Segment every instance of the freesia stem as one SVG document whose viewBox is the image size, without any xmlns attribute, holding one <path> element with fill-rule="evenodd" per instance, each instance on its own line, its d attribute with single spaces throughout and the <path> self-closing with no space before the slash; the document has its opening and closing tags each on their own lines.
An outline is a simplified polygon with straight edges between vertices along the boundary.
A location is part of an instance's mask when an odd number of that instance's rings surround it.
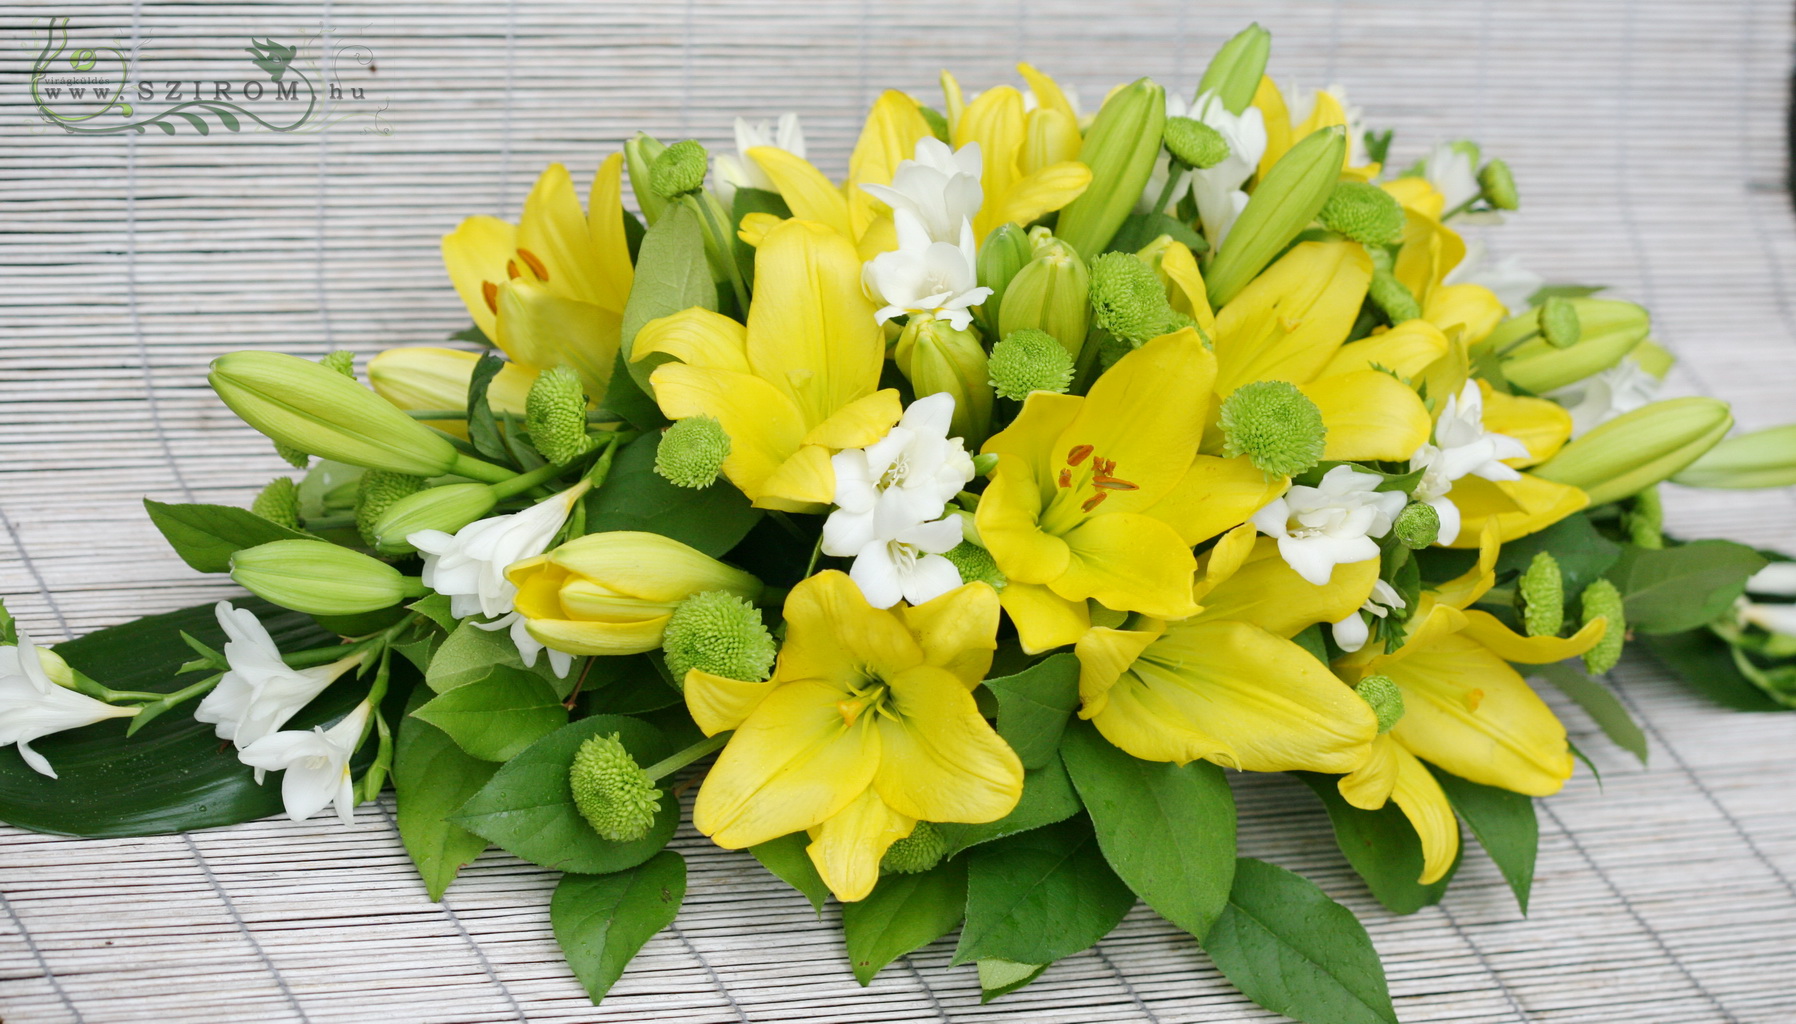
<svg viewBox="0 0 1796 1024">
<path fill-rule="evenodd" d="M 644 769 L 651 781 L 657 781 L 685 767 L 724 746 L 732 733 L 725 732 L 700 741 L 653 764 Z"/>
<path fill-rule="evenodd" d="M 1169 174 L 1167 182 L 1153 208 L 1153 213 L 1163 213 L 1167 205 L 1171 200 L 1183 175 L 1189 168 L 1178 160 L 1174 159 L 1169 164 Z"/>
<path fill-rule="evenodd" d="M 499 500 L 505 500 L 551 479 L 558 475 L 565 468 L 552 464 L 548 464 L 534 470 L 491 485 L 493 496 Z"/>
<path fill-rule="evenodd" d="M 698 209 L 705 224 L 706 230 L 716 242 L 721 260 L 725 265 L 742 314 L 746 317 L 749 307 L 749 295 L 732 250 L 731 237 L 723 232 L 708 204 L 697 193 L 688 197 Z"/>
</svg>

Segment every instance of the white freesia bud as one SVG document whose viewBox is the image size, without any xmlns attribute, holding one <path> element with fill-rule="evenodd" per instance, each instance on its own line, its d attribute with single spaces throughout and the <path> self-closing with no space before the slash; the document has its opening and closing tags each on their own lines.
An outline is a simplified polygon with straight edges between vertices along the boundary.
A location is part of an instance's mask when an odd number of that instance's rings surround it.
<svg viewBox="0 0 1796 1024">
<path fill-rule="evenodd" d="M 285 772 L 282 782 L 282 800 L 290 820 L 303 821 L 333 803 L 340 822 L 351 825 L 356 802 L 349 761 L 358 745 L 372 709 L 365 700 L 329 730 L 317 727 L 310 731 L 280 731 L 264 737 L 240 750 L 239 759 L 262 772 L 279 769 Z"/>
<path fill-rule="evenodd" d="M 1361 608 L 1339 621 L 1332 624 L 1331 631 L 1336 644 L 1346 653 L 1356 652 L 1363 648 L 1370 636 L 1370 630 L 1366 615 L 1382 619 L 1387 617 L 1391 611 L 1406 608 L 1406 603 L 1396 589 L 1383 579 L 1374 581 L 1372 592 Z"/>
<path fill-rule="evenodd" d="M 229 667 L 215 688 L 194 709 L 195 720 L 214 725 L 217 736 L 242 748 L 277 731 L 340 676 L 364 660 L 360 651 L 333 663 L 305 669 L 287 667 L 275 642 L 253 613 L 220 600 L 214 610 L 228 638 L 222 650 Z"/>
<path fill-rule="evenodd" d="M 58 679 L 73 679 L 72 671 L 56 653 L 38 647 L 21 630 L 17 646 L 0 647 L 0 746 L 16 743 L 21 756 L 33 770 L 55 779 L 58 775 L 45 757 L 30 748 L 31 741 L 57 732 L 89 725 L 110 718 L 135 716 L 141 708 L 114 706 L 59 684 Z"/>
<path fill-rule="evenodd" d="M 778 193 L 778 186 L 757 163 L 745 155 L 752 149 L 770 147 L 785 151 L 801 159 L 806 158 L 806 144 L 797 112 L 787 112 L 778 118 L 777 124 L 766 120 L 752 121 L 739 117 L 734 122 L 735 154 L 721 154 L 716 157 L 716 191 L 721 202 L 728 208 L 737 189 L 747 187 Z"/>
<path fill-rule="evenodd" d="M 1354 563 L 1378 557 L 1381 549 L 1373 539 L 1384 535 L 1408 500 L 1400 491 L 1376 491 L 1383 478 L 1375 474 L 1360 472 L 1348 464 L 1332 468 L 1315 487 L 1296 485 L 1251 517 L 1259 532 L 1277 538 L 1281 557 L 1305 580 L 1320 587 L 1327 584 L 1336 565 Z"/>
</svg>

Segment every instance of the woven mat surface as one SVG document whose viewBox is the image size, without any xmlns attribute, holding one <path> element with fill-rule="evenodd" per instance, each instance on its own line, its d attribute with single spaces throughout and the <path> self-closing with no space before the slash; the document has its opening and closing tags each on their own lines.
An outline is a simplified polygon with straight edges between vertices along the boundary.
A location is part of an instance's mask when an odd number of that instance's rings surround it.
<svg viewBox="0 0 1796 1024">
<path fill-rule="evenodd" d="M 467 214 L 513 215 L 542 164 L 565 160 L 580 178 L 633 129 L 724 143 L 731 117 L 802 110 L 814 158 L 838 175 L 864 107 L 885 86 L 929 94 L 943 65 L 974 89 L 1013 78 L 1021 58 L 1076 84 L 1090 105 L 1114 82 L 1146 74 L 1188 92 L 1217 43 L 1254 18 L 1275 31 L 1275 75 L 1311 87 L 1337 81 L 1398 139 L 1392 158 L 1406 164 L 1436 141 L 1471 136 L 1514 165 L 1526 207 L 1492 242 L 1553 279 L 1605 284 L 1652 307 L 1660 340 L 1682 356 L 1671 392 L 1725 395 L 1748 430 L 1796 413 L 1796 228 L 1782 183 L 1783 110 L 1792 34 L 1788 5 L 1746 0 L 1393 0 L 1377 3 L 1033 0 L 1027 3 L 554 2 L 197 3 L 0 4 L 0 401 L 0 593 L 34 635 L 52 640 L 232 592 L 183 568 L 144 519 L 138 499 L 243 503 L 284 465 L 205 388 L 206 361 L 246 345 L 309 354 L 437 340 L 467 321 L 437 259 L 437 238 Z M 690 896 L 676 926 L 653 939 L 602 1008 L 588 1004 L 553 946 L 545 910 L 553 876 L 494 851 L 469 868 L 442 903 L 429 903 L 399 844 L 389 801 L 361 807 L 353 827 L 279 820 L 146 840 L 72 841 L 0 828 L 0 1015 L 8 1024 L 245 1022 L 1230 1021 L 1275 1019 L 1236 996 L 1187 938 L 1140 908 L 1099 947 L 1054 966 L 1035 986 L 983 1007 L 971 968 L 946 969 L 950 946 L 939 942 L 861 990 L 848 974 L 833 907 L 819 917 L 744 855 L 713 850 L 687 830 L 675 845 L 691 862 Z M 1341 861 L 1319 804 L 1284 778 L 1237 778 L 1245 852 L 1303 871 L 1361 914 L 1385 960 L 1406 1022 L 1787 1022 L 1796 1019 L 1796 716 L 1744 715 L 1708 707 L 1644 661 L 1629 660 L 1613 680 L 1652 740 L 1649 768 L 1608 746 L 1576 708 L 1561 707 L 1572 736 L 1598 763 L 1541 806 L 1542 845 L 1531 916 L 1524 918 L 1483 854 L 1471 851 L 1446 904 L 1403 919 L 1381 912 Z M 338 78 L 383 103 L 387 136 L 352 118 L 327 133 L 71 137 L 33 123 L 25 79 L 50 14 L 207 77 L 228 63 L 237 78 L 248 37 L 305 38 L 343 55 Z M 1796 549 L 1791 493 L 1670 495 L 1673 527 Z"/>
</svg>

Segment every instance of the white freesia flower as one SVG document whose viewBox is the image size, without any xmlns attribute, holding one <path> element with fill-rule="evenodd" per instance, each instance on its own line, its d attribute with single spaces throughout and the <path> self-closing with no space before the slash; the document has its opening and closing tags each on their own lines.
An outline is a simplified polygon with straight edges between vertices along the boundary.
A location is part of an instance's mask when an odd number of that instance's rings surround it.
<svg viewBox="0 0 1796 1024">
<path fill-rule="evenodd" d="M 50 672 L 69 673 L 66 665 L 55 653 L 38 648 L 21 630 L 17 646 L 0 647 L 0 746 L 17 744 L 20 755 L 33 770 L 55 779 L 58 775 L 45 757 L 29 747 L 31 742 L 50 734 L 89 725 L 110 718 L 135 716 L 141 708 L 114 706 L 56 683 Z"/>
<path fill-rule="evenodd" d="M 1346 464 L 1331 469 L 1315 487 L 1296 485 L 1255 514 L 1251 520 L 1261 533 L 1277 538 L 1280 555 L 1304 580 L 1319 586 L 1327 584 L 1336 565 L 1353 563 L 1380 556 L 1380 549 L 1374 539 L 1386 534 L 1407 500 L 1401 492 L 1375 490 L 1384 480 L 1377 474 L 1361 472 Z"/>
<path fill-rule="evenodd" d="M 451 599 L 451 612 L 457 619 L 481 614 L 492 621 L 474 623 L 480 628 L 494 630 L 507 628 L 526 665 L 533 666 L 544 646 L 528 634 L 514 608 L 517 589 L 505 576 L 506 569 L 516 562 L 542 554 L 560 530 L 573 506 L 588 488 L 584 482 L 523 511 L 484 519 L 462 528 L 453 536 L 437 530 L 418 531 L 405 539 L 425 557 L 421 577 L 425 586 Z M 557 675 L 565 677 L 573 661 L 570 654 L 549 650 L 550 663 Z"/>
<path fill-rule="evenodd" d="M 822 551 L 837 557 L 856 556 L 869 544 L 893 539 L 909 528 L 941 517 L 947 503 L 975 476 L 973 463 L 960 438 L 948 436 L 956 400 L 949 393 L 938 393 L 914 401 L 887 435 L 868 448 L 843 450 L 831 458 L 836 480 L 835 502 L 838 506 L 825 521 Z"/>
<path fill-rule="evenodd" d="M 1517 257 L 1510 257 L 1491 263 L 1484 242 L 1477 240 L 1468 242 L 1467 254 L 1443 279 L 1446 284 L 1474 284 L 1482 286 L 1493 292 L 1511 315 L 1518 315 L 1529 308 L 1529 300 L 1545 283 L 1544 278 L 1526 269 Z"/>
<path fill-rule="evenodd" d="M 1443 143 L 1434 147 L 1423 163 L 1423 176 L 1444 198 L 1444 210 L 1449 214 L 1478 197 L 1483 192 L 1478 180 L 1476 162 L 1470 153 L 1450 143 Z"/>
<path fill-rule="evenodd" d="M 263 737 L 239 751 L 240 760 L 261 772 L 283 769 L 282 800 L 289 818 L 300 822 L 334 803 L 339 820 L 345 825 L 351 824 L 356 800 L 348 761 L 358 745 L 372 709 L 366 700 L 330 729 L 316 727 L 311 731 L 282 731 Z"/>
<path fill-rule="evenodd" d="M 879 254 L 864 265 L 863 284 L 870 295 L 884 306 L 876 312 L 877 321 L 882 324 L 900 314 L 928 314 L 947 321 L 956 330 L 965 330 L 972 321 L 971 306 L 979 304 L 992 294 L 992 288 L 977 286 L 976 250 L 971 222 L 961 221 L 958 243 L 930 240 L 920 219 L 910 210 L 898 210 L 894 216 L 900 248 Z"/>
<path fill-rule="evenodd" d="M 1406 603 L 1396 589 L 1382 579 L 1375 581 L 1370 595 L 1360 609 L 1332 625 L 1331 632 L 1336 643 L 1344 652 L 1353 653 L 1363 648 L 1370 635 L 1369 624 L 1364 616 L 1369 615 L 1382 619 L 1388 616 L 1391 611 L 1406 607 Z"/>
<path fill-rule="evenodd" d="M 1740 622 L 1757 626 L 1769 632 L 1789 636 L 1796 636 L 1796 604 L 1750 602 L 1743 599 L 1735 607 Z"/>
<path fill-rule="evenodd" d="M 914 157 L 900 162 L 890 185 L 862 184 L 863 190 L 892 207 L 895 215 L 906 210 L 917 217 L 930 241 L 959 244 L 963 222 L 970 222 L 978 213 L 983 201 L 981 182 L 982 160 L 979 144 L 974 142 L 954 151 L 935 137 L 918 140 Z"/>
<path fill-rule="evenodd" d="M 862 548 L 855 558 L 849 573 L 873 608 L 888 608 L 903 600 L 913 605 L 921 604 L 961 586 L 959 571 L 941 555 L 957 546 L 964 536 L 959 516 L 911 526 L 889 539 L 876 540 Z"/>
<path fill-rule="evenodd" d="M 1796 562 L 1781 562 L 1772 562 L 1748 579 L 1746 589 L 1749 593 L 1772 596 L 1796 597 Z"/>
<path fill-rule="evenodd" d="M 364 660 L 360 651 L 330 664 L 299 670 L 286 666 L 277 645 L 253 613 L 220 600 L 215 607 L 217 617 L 228 638 L 222 652 L 230 668 L 194 711 L 195 720 L 214 725 L 217 736 L 241 748 L 280 729 L 286 722 L 319 695 L 338 677 Z"/>
<path fill-rule="evenodd" d="M 1238 115 L 1230 113 L 1216 94 L 1207 92 L 1192 105 L 1189 116 L 1217 130 L 1229 145 L 1230 155 L 1216 166 L 1191 171 L 1191 189 L 1206 236 L 1213 249 L 1220 248 L 1234 222 L 1246 205 L 1249 196 L 1240 188 L 1255 172 L 1268 144 L 1262 112 L 1251 105 Z"/>
<path fill-rule="evenodd" d="M 1412 457 L 1408 468 L 1424 472 L 1413 493 L 1414 499 L 1432 506 L 1441 519 L 1437 542 L 1450 545 L 1458 536 L 1462 524 L 1458 508 L 1447 496 L 1455 481 L 1469 474 L 1493 481 L 1519 480 L 1521 473 L 1500 461 L 1528 455 L 1527 447 L 1516 438 L 1486 430 L 1483 423 L 1482 393 L 1477 380 L 1469 380 L 1459 394 L 1448 396 L 1434 430 L 1434 442 L 1423 444 Z"/>
<path fill-rule="evenodd" d="M 765 120 L 751 121 L 738 117 L 734 123 L 736 149 L 733 154 L 720 154 L 716 159 L 716 179 L 719 198 L 726 208 L 730 205 L 738 188 L 750 187 L 778 193 L 777 186 L 761 167 L 746 155 L 750 149 L 762 147 L 778 148 L 802 159 L 806 157 L 806 145 L 798 114 L 789 111 L 779 117 L 777 123 Z"/>
<path fill-rule="evenodd" d="M 1573 419 L 1572 437 L 1576 438 L 1615 418 L 1651 403 L 1657 396 L 1661 382 L 1632 358 L 1625 358 L 1614 366 L 1584 380 L 1550 392 L 1545 395 L 1568 409 Z"/>
</svg>

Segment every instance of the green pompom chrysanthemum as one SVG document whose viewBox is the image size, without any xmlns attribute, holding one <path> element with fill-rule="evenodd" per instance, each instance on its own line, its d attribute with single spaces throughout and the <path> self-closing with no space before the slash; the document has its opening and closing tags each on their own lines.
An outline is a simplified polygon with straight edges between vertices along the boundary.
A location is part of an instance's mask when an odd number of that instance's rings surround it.
<svg viewBox="0 0 1796 1024">
<path fill-rule="evenodd" d="M 1224 451 L 1230 457 L 1245 455 L 1255 466 L 1268 474 L 1290 476 L 1310 468 L 1320 460 L 1325 447 L 1326 429 L 1319 408 L 1293 385 L 1285 381 L 1265 380 L 1244 385 L 1231 393 L 1221 406 L 1220 425 L 1225 438 Z"/>
<path fill-rule="evenodd" d="M 1440 523 L 1439 512 L 1432 506 L 1424 502 L 1411 502 L 1403 508 L 1395 518 L 1392 531 L 1403 545 L 1413 551 L 1427 547 L 1435 542 L 1439 535 Z"/>
<path fill-rule="evenodd" d="M 299 525 L 298 512 L 298 487 L 290 477 L 275 478 L 258 493 L 249 510 L 259 517 L 286 527 L 297 529 Z"/>
<path fill-rule="evenodd" d="M 533 447 L 548 461 L 557 465 L 564 465 L 591 451 L 597 442 L 586 432 L 586 398 L 582 384 L 576 372 L 566 366 L 557 366 L 541 372 L 531 386 L 526 403 L 526 425 Z"/>
<path fill-rule="evenodd" d="M 998 396 L 1021 401 L 1034 390 L 1065 394 L 1074 376 L 1074 363 L 1072 357 L 1058 341 L 1044 331 L 1033 329 L 1020 329 L 1012 332 L 993 347 L 988 364 L 989 382 Z"/>
<path fill-rule="evenodd" d="M 1384 246 L 1394 244 L 1400 239 L 1404 223 L 1403 211 L 1397 200 L 1389 193 L 1377 186 L 1362 182 L 1342 182 L 1337 184 L 1319 214 L 1319 220 L 1328 229 L 1368 246 Z"/>
<path fill-rule="evenodd" d="M 581 815 L 602 838 L 618 842 L 629 842 L 646 836 L 660 808 L 660 790 L 622 744 L 617 733 L 590 737 L 578 749 L 569 768 L 569 782 L 575 804 Z"/>
<path fill-rule="evenodd" d="M 1372 275 L 1367 296 L 1374 306 L 1386 316 L 1390 323 L 1397 324 L 1420 318 L 1422 314 L 1421 307 L 1409 289 L 1388 272 L 1379 269 Z"/>
<path fill-rule="evenodd" d="M 1218 165 L 1230 155 L 1230 148 L 1226 139 L 1214 128 L 1193 118 L 1176 116 L 1167 119 L 1163 129 L 1163 143 L 1174 159 L 1188 167 L 1204 169 Z"/>
<path fill-rule="evenodd" d="M 896 841 L 889 847 L 882 860 L 880 866 L 884 872 L 899 874 L 914 874 L 930 870 L 940 862 L 947 849 L 947 842 L 938 828 L 930 822 L 918 820 L 910 835 Z"/>
<path fill-rule="evenodd" d="M 365 470 L 358 482 L 354 512 L 357 531 L 371 548 L 376 544 L 374 525 L 382 514 L 394 503 L 423 489 L 426 482 L 422 477 L 382 470 Z"/>
<path fill-rule="evenodd" d="M 1564 624 L 1564 601 L 1563 580 L 1559 564 L 1549 552 L 1543 551 L 1536 553 L 1517 583 L 1516 592 L 1527 636 L 1558 636 Z"/>
<path fill-rule="evenodd" d="M 989 550 L 965 540 L 941 556 L 955 566 L 963 583 L 983 582 L 1000 591 L 1008 584 L 1008 578 L 997 566 Z"/>
<path fill-rule="evenodd" d="M 1401 689 L 1389 676 L 1373 675 L 1364 678 L 1354 687 L 1355 693 L 1371 707 L 1377 719 L 1379 734 L 1387 732 L 1402 718 L 1405 709 Z"/>
<path fill-rule="evenodd" d="M 1587 624 L 1599 617 L 1607 618 L 1607 627 L 1604 635 L 1597 645 L 1582 656 L 1587 672 L 1598 674 L 1610 671 L 1618 661 L 1625 641 L 1626 625 L 1622 597 L 1617 587 L 1606 578 L 1599 578 L 1587 586 L 1582 595 L 1582 623 Z"/>
<path fill-rule="evenodd" d="M 656 195 L 665 200 L 671 200 L 702 187 L 708 164 L 708 155 L 703 145 L 694 140 L 684 140 L 670 145 L 655 160 L 651 170 L 651 188 Z"/>
<path fill-rule="evenodd" d="M 665 431 L 657 448 L 654 467 L 657 474 L 677 486 L 694 489 L 709 487 L 716 479 L 732 449 L 731 439 L 717 419 L 700 415 L 679 420 Z"/>
<path fill-rule="evenodd" d="M 1110 252 L 1099 256 L 1090 266 L 1090 300 L 1095 324 L 1118 338 L 1140 343 L 1184 326 L 1189 321 L 1171 308 L 1160 280 L 1153 270 L 1139 258 L 1127 252 Z"/>
<path fill-rule="evenodd" d="M 758 611 L 751 603 L 725 591 L 708 591 L 686 598 L 670 616 L 664 631 L 663 646 L 666 663 L 676 682 L 682 685 L 688 671 L 695 668 L 719 677 L 748 681 L 765 680 L 775 660 L 777 648 Z"/>
</svg>

